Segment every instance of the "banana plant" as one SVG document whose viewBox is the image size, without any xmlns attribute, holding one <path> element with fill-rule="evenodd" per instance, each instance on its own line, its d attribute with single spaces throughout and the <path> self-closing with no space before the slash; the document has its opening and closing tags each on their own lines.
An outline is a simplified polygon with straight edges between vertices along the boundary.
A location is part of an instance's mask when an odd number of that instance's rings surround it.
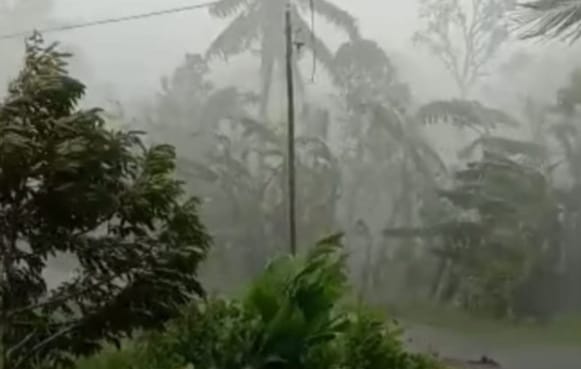
<svg viewBox="0 0 581 369">
<path fill-rule="evenodd" d="M 285 244 L 287 232 L 286 217 L 286 137 L 264 123 L 246 117 L 231 121 L 227 134 L 215 133 L 210 144 L 212 148 L 205 157 L 184 161 L 184 170 L 189 170 L 189 177 L 201 179 L 207 189 L 207 217 L 212 225 L 218 240 L 225 245 L 230 245 L 229 252 L 235 259 L 241 252 L 247 256 L 245 260 L 251 275 L 259 271 L 271 255 L 281 251 L 276 246 Z M 301 241 L 314 240 L 322 233 L 328 232 L 335 226 L 334 217 L 339 188 L 338 183 L 338 163 L 325 141 L 318 137 L 300 136 L 296 138 L 297 204 L 298 233 Z"/>
<path fill-rule="evenodd" d="M 359 245 L 352 253 L 355 260 L 358 254 L 367 255 L 356 268 L 373 271 L 372 278 L 365 278 L 372 285 L 384 278 L 383 273 L 387 264 L 387 247 L 378 247 L 376 240 L 377 230 L 388 224 L 408 224 L 416 222 L 421 208 L 426 210 L 430 191 L 439 176 L 446 172 L 446 167 L 421 131 L 421 123 L 413 112 L 411 104 L 411 93 L 408 86 L 400 81 L 397 71 L 384 51 L 373 41 L 361 39 L 342 44 L 335 56 L 335 63 L 340 77 L 335 81 L 340 88 L 340 102 L 345 108 L 345 121 L 342 180 L 344 186 L 341 218 L 344 228 L 353 230 L 352 234 L 356 233 L 356 222 L 363 224 L 371 233 L 366 245 Z M 371 286 L 361 286 L 366 290 Z"/>
<path fill-rule="evenodd" d="M 526 165 L 496 151 L 485 150 L 482 159 L 469 163 L 467 167 L 455 173 L 453 187 L 439 191 L 441 198 L 457 209 L 454 216 L 427 227 L 385 230 L 387 236 L 439 238 L 439 246 L 433 249 L 435 254 L 450 265 L 443 290 L 445 299 L 459 299 L 466 308 L 504 318 L 522 308 L 519 299 L 524 288 L 530 288 L 529 280 L 547 266 L 553 267 L 561 246 L 558 201 L 548 173 L 535 166 Z M 445 278 L 443 273 L 437 277 Z M 519 311 L 524 314 L 531 311 Z"/>
<path fill-rule="evenodd" d="M 341 235 L 337 234 L 322 240 L 302 258 L 284 257 L 276 260 L 268 266 L 260 278 L 255 281 L 245 299 L 245 306 L 251 311 L 257 312 L 264 328 L 254 343 L 255 367 L 260 368 L 282 367 L 287 368 L 308 368 L 311 352 L 340 337 L 349 323 L 348 317 L 337 308 L 347 289 L 347 275 L 344 261 L 345 257 L 340 243 Z"/>
</svg>

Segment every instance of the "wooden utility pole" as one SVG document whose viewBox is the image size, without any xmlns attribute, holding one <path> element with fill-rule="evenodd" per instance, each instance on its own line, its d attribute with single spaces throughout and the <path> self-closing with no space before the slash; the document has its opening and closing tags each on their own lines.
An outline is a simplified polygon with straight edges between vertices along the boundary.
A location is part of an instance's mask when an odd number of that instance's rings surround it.
<svg viewBox="0 0 581 369">
<path fill-rule="evenodd" d="M 287 89 L 288 111 L 288 126 L 287 135 L 288 151 L 287 155 L 288 181 L 288 205 L 289 237 L 289 245 L 291 254 L 296 254 L 296 207 L 295 168 L 295 122 L 294 99 L 293 53 L 292 27 L 291 16 L 291 10 L 290 3 L 288 3 L 285 13 L 286 58 L 286 75 Z"/>
</svg>

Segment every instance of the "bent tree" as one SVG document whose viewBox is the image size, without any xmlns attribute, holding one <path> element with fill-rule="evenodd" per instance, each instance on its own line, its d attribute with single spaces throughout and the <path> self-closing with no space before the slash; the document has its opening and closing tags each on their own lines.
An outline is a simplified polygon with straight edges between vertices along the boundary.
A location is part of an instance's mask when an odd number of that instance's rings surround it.
<svg viewBox="0 0 581 369">
<path fill-rule="evenodd" d="M 277 73 L 281 76 L 284 71 L 285 46 L 283 21 L 285 8 L 289 3 L 292 16 L 294 29 L 300 33 L 299 38 L 305 49 L 312 53 L 319 62 L 332 74 L 334 73 L 333 54 L 329 47 L 316 33 L 309 23 L 313 23 L 315 13 L 345 33 L 351 40 L 359 38 L 359 32 L 356 20 L 353 16 L 329 0 L 295 0 L 291 1 L 281 0 L 220 0 L 210 8 L 210 15 L 221 19 L 232 18 L 229 24 L 212 43 L 209 47 L 207 53 L 207 58 L 221 57 L 225 59 L 249 51 L 253 51 L 260 57 L 261 101 L 260 112 L 263 119 L 266 112 L 273 81 L 276 81 Z M 298 86 L 302 86 L 297 57 L 293 61 L 293 68 L 299 76 L 297 80 Z M 310 22 L 302 15 L 306 12 L 312 13 Z"/>
<path fill-rule="evenodd" d="M 166 145 L 145 147 L 136 133 L 107 129 L 98 109 L 78 110 L 76 106 L 85 89 L 82 83 L 68 76 L 64 54 L 58 52 L 54 46 L 46 47 L 36 34 L 27 42 L 24 69 L 10 85 L 8 96 L 0 106 L 0 256 L 2 261 L 0 292 L 1 299 L 2 355 L 4 369 L 21 369 L 39 366 L 50 368 L 70 365 L 75 357 L 95 353 L 106 340 L 116 344 L 134 331 L 159 327 L 164 322 L 177 315 L 180 305 L 204 293 L 196 277 L 197 266 L 206 254 L 210 241 L 198 217 L 197 199 L 185 197 L 181 183 L 173 178 L 175 155 L 173 147 Z M 54 288 L 49 288 L 44 276 L 51 258 L 63 255 L 76 259 L 77 268 L 73 277 Z"/>
</svg>

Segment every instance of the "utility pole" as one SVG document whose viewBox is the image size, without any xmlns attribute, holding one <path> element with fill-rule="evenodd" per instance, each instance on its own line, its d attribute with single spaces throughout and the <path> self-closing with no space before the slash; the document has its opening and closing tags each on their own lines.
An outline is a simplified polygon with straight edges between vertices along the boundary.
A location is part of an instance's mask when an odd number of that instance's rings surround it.
<svg viewBox="0 0 581 369">
<path fill-rule="evenodd" d="M 288 112 L 288 126 L 287 135 L 288 151 L 287 155 L 288 181 L 288 205 L 289 237 L 289 244 L 291 255 L 296 255 L 296 211 L 295 162 L 295 127 L 294 94 L 293 57 L 292 25 L 291 18 L 291 7 L 289 2 L 286 7 L 285 16 L 286 55 L 286 74 L 287 90 Z"/>
</svg>

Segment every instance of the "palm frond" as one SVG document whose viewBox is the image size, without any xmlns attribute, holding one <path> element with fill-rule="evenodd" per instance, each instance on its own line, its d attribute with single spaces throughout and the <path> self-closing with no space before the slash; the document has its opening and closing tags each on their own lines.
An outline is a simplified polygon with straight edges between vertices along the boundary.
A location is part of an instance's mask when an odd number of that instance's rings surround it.
<svg viewBox="0 0 581 369">
<path fill-rule="evenodd" d="M 522 8 L 520 15 L 520 26 L 526 30 L 521 34 L 521 38 L 534 38 L 543 36 L 550 38 L 559 38 L 573 42 L 581 37 L 581 0 L 536 0 L 527 3 L 519 4 Z"/>
<path fill-rule="evenodd" d="M 447 101 L 435 101 L 427 104 L 421 107 L 418 112 L 418 117 L 421 122 L 428 124 L 443 121 L 447 121 L 459 126 L 467 126 L 489 128 L 494 128 L 500 125 L 515 127 L 521 125 L 518 121 L 503 111 L 487 107 L 476 101 L 460 100 L 455 99 Z"/>
<path fill-rule="evenodd" d="M 435 172 L 445 173 L 447 169 L 446 165 L 435 149 L 430 146 L 429 142 L 424 139 L 420 135 L 414 128 L 415 122 L 410 119 L 396 109 L 389 109 L 378 105 L 374 107 L 374 125 L 383 129 L 402 146 L 406 156 L 412 161 L 414 166 L 424 177 L 428 182 L 432 182 Z"/>
<path fill-rule="evenodd" d="M 212 5 L 209 9 L 209 13 L 213 16 L 220 18 L 226 18 L 238 13 L 240 11 L 245 7 L 246 7 L 250 4 L 251 0 L 222 0 Z"/>
<path fill-rule="evenodd" d="M 413 149 L 417 154 L 412 157 L 416 166 L 424 176 L 427 179 L 431 180 L 435 173 L 443 174 L 447 173 L 447 165 L 439 154 L 430 144 L 427 140 L 419 139 L 415 139 Z"/>
<path fill-rule="evenodd" d="M 248 49 L 252 42 L 259 38 L 258 18 L 259 13 L 254 11 L 253 12 L 241 14 L 229 24 L 227 28 L 211 43 L 206 53 L 208 59 L 218 56 L 226 59 L 230 56 L 241 53 Z"/>
<path fill-rule="evenodd" d="M 505 155 L 523 155 L 528 158 L 542 161 L 546 159 L 548 154 L 546 148 L 543 146 L 534 142 L 518 140 L 503 137 L 491 136 L 485 136 L 475 140 L 459 152 L 459 157 L 464 158 L 471 156 L 475 151 L 479 147 Z"/>
<path fill-rule="evenodd" d="M 327 0 L 300 0 L 300 4 L 303 9 L 311 9 L 311 5 L 314 11 L 325 19 L 330 23 L 345 31 L 351 39 L 359 38 L 359 30 L 356 19 L 348 12 L 340 8 Z"/>
<path fill-rule="evenodd" d="M 304 42 L 304 47 L 314 53 L 317 60 L 326 68 L 329 73 L 333 74 L 335 70 L 334 65 L 334 55 L 324 42 L 320 38 L 316 36 L 308 25 L 298 12 L 294 12 L 293 16 L 296 29 L 301 29 L 305 39 L 299 41 Z"/>
</svg>

